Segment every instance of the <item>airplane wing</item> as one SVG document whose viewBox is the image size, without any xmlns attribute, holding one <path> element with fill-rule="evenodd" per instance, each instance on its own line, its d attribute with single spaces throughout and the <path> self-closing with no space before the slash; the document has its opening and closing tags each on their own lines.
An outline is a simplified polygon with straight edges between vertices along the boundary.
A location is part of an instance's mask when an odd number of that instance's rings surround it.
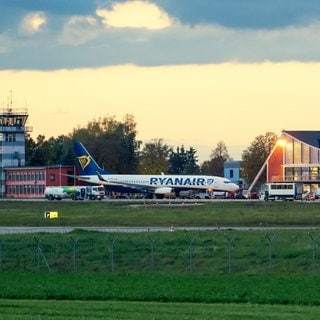
<svg viewBox="0 0 320 320">
<path fill-rule="evenodd" d="M 119 183 L 110 181 L 106 179 L 98 172 L 96 172 L 98 179 L 98 181 L 92 181 L 92 177 L 88 176 L 76 175 L 64 174 L 64 176 L 72 177 L 72 178 L 76 179 L 90 183 L 98 184 L 108 186 L 123 187 L 141 190 L 143 190 L 146 188 L 142 188 L 141 185 L 130 184 L 124 183 Z"/>
<path fill-rule="evenodd" d="M 69 177 L 83 181 L 85 181 L 90 182 L 91 178 L 87 176 L 72 175 L 70 174 L 61 174 L 61 175 Z"/>
<path fill-rule="evenodd" d="M 144 186 L 138 184 L 128 183 L 124 183 L 112 182 L 102 176 L 102 174 L 97 171 L 96 173 L 98 177 L 99 181 L 99 185 L 100 184 L 108 186 L 115 186 L 122 187 L 126 188 L 143 192 L 154 191 L 155 188 Z"/>
</svg>

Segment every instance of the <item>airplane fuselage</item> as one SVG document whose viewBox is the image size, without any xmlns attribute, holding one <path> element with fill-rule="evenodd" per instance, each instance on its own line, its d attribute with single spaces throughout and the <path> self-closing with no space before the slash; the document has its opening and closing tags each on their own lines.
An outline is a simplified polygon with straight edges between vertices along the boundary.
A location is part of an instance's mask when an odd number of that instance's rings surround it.
<svg viewBox="0 0 320 320">
<path fill-rule="evenodd" d="M 176 189 L 195 189 L 218 190 L 230 192 L 234 192 L 238 190 L 238 186 L 227 179 L 221 177 L 185 175 L 130 175 L 104 174 L 100 177 L 91 175 L 78 177 L 82 180 L 93 183 L 100 183 L 108 186 L 129 186 L 132 188 L 136 187 L 137 188 L 141 187 L 157 189 L 163 187 L 168 187 Z"/>
</svg>

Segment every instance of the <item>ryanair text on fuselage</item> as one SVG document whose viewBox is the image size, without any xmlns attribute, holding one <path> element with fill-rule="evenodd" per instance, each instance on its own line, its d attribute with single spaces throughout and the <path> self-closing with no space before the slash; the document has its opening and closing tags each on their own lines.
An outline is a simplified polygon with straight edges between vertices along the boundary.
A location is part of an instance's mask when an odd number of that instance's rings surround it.
<svg viewBox="0 0 320 320">
<path fill-rule="evenodd" d="M 188 185 L 193 186 L 209 186 L 213 184 L 214 180 L 213 178 L 207 179 L 199 177 L 151 177 L 150 180 L 150 185 L 169 185 L 184 186 Z"/>
</svg>

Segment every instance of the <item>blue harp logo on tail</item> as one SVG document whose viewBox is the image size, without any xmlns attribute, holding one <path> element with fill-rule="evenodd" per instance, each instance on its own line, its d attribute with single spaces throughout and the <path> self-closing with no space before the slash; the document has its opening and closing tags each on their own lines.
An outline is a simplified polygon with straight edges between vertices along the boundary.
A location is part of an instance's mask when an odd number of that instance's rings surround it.
<svg viewBox="0 0 320 320">
<path fill-rule="evenodd" d="M 91 160 L 89 156 L 83 155 L 84 156 L 79 156 L 78 159 L 80 165 L 82 169 L 82 170 L 86 170 L 84 169 L 90 164 Z"/>
</svg>

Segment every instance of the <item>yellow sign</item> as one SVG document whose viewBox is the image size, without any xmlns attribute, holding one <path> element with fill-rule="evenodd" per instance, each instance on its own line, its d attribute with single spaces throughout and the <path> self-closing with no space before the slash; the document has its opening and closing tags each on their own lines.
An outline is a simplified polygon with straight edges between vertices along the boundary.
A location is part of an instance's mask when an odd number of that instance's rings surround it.
<svg viewBox="0 0 320 320">
<path fill-rule="evenodd" d="M 59 218 L 58 217 L 58 212 L 56 211 L 47 211 L 44 213 L 44 217 L 47 219 Z"/>
</svg>

